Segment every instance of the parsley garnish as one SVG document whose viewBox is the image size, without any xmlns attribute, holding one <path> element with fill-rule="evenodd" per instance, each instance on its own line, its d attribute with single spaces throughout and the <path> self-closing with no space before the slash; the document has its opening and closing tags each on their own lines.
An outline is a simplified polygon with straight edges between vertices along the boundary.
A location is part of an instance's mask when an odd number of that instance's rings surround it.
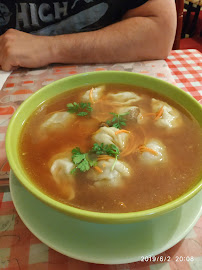
<svg viewBox="0 0 202 270">
<path fill-rule="evenodd" d="M 111 170 L 113 171 L 114 168 L 117 161 L 118 157 L 120 153 L 119 148 L 115 145 L 114 144 L 104 145 L 104 143 L 102 143 L 99 145 L 98 143 L 94 143 L 93 147 L 91 151 L 91 152 L 96 154 L 98 155 L 102 155 L 106 154 L 111 156 L 115 158 L 115 160 L 112 166 Z"/>
<path fill-rule="evenodd" d="M 116 145 L 112 144 L 106 145 L 103 143 L 99 144 L 95 142 L 92 148 L 89 152 L 85 153 L 82 153 L 79 147 L 74 148 L 72 151 L 72 160 L 75 165 L 75 167 L 71 172 L 72 174 L 76 172 L 78 168 L 81 172 L 85 172 L 87 171 L 92 167 L 96 166 L 97 162 L 97 157 L 100 155 L 109 155 L 115 158 L 115 161 L 112 167 L 112 171 L 113 170 L 116 162 L 120 153 L 119 149 Z"/>
<path fill-rule="evenodd" d="M 102 155 L 106 154 L 116 158 L 120 153 L 119 149 L 116 145 L 112 144 L 104 145 L 106 144 L 102 143 L 99 145 L 98 143 L 94 143 L 93 147 L 92 148 L 91 152 L 96 154 L 97 155 Z"/>
<path fill-rule="evenodd" d="M 91 167 L 95 166 L 97 162 L 96 160 L 92 160 L 89 156 L 89 153 L 81 153 L 80 149 L 81 148 L 77 147 L 72 150 L 72 159 L 73 163 L 77 166 L 71 171 L 72 175 L 78 169 L 82 172 L 88 171 L 90 168 Z"/>
<path fill-rule="evenodd" d="M 126 126 L 126 119 L 123 117 L 129 114 L 129 112 L 127 112 L 122 114 L 118 114 L 111 112 L 113 113 L 109 113 L 113 115 L 113 116 L 112 120 L 110 120 L 106 121 L 106 124 L 111 127 L 114 127 L 118 129 L 122 129 L 122 126 Z"/>
<path fill-rule="evenodd" d="M 86 103 L 82 102 L 78 103 L 75 102 L 67 104 L 67 108 L 68 112 L 72 113 L 76 113 L 79 116 L 85 116 L 87 115 L 93 110 L 90 103 Z"/>
</svg>

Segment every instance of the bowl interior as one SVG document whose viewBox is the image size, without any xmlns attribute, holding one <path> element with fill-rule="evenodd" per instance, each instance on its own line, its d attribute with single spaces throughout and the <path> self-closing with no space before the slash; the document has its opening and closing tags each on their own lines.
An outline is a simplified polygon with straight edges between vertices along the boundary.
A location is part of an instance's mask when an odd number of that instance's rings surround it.
<svg viewBox="0 0 202 270">
<path fill-rule="evenodd" d="M 29 178 L 21 163 L 19 152 L 19 141 L 23 125 L 40 104 L 53 97 L 66 91 L 76 88 L 93 84 L 116 83 L 138 86 L 150 89 L 173 100 L 177 103 L 181 105 L 192 114 L 192 115 L 202 127 L 202 107 L 197 101 L 188 94 L 173 85 L 158 79 L 144 75 L 127 72 L 111 71 L 102 71 L 98 72 L 85 73 L 65 78 L 46 86 L 27 99 L 18 109 L 11 119 L 6 136 L 6 149 L 8 160 L 12 169 L 19 180 L 31 193 L 44 202 L 60 211 L 73 216 L 93 222 L 104 223 L 126 223 L 144 220 L 167 212 L 179 206 L 194 196 L 202 187 L 202 179 L 199 177 L 197 184 L 176 200 L 161 206 L 151 209 L 138 212 L 115 214 L 92 212 L 75 208 L 56 201 L 40 191 Z"/>
</svg>

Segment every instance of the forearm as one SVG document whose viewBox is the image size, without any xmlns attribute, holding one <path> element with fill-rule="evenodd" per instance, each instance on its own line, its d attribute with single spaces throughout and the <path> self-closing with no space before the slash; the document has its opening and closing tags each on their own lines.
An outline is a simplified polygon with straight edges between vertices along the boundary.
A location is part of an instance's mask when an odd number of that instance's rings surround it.
<svg viewBox="0 0 202 270">
<path fill-rule="evenodd" d="M 68 34 L 59 36 L 37 36 L 12 29 L 10 29 L 0 37 L 0 65 L 3 70 L 7 71 L 17 67 L 23 67 L 34 68 L 44 66 L 53 63 L 102 63 L 125 62 L 155 59 L 162 59 L 166 58 L 172 46 L 176 29 L 176 14 L 174 1 L 168 0 L 149 0 L 143 5 L 137 8 L 128 10 L 121 21 L 96 31 L 72 34 Z"/>
<path fill-rule="evenodd" d="M 133 17 L 96 31 L 64 35 L 53 37 L 50 44 L 51 48 L 51 54 L 53 55 L 52 62 L 69 63 L 104 63 L 123 62 L 154 59 L 161 59 L 165 58 L 171 49 L 174 37 L 174 33 L 164 33 L 162 38 L 163 31 L 156 17 Z"/>
</svg>

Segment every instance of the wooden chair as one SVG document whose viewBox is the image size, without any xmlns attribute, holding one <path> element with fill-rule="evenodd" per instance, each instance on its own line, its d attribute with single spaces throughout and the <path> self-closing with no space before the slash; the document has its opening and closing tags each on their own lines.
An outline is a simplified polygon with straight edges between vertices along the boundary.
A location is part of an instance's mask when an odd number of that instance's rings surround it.
<svg viewBox="0 0 202 270">
<path fill-rule="evenodd" d="M 182 29 L 183 21 L 183 14 L 184 4 L 184 0 L 175 0 L 176 4 L 177 16 L 177 25 L 176 34 L 173 46 L 173 50 L 176 50 L 180 48 L 180 42 Z"/>
<path fill-rule="evenodd" d="M 202 28 L 198 27 L 197 28 L 198 21 L 200 12 L 202 9 L 202 0 L 186 0 L 185 3 L 186 15 L 184 15 L 184 20 L 183 25 L 181 38 L 191 38 L 196 35 L 200 36 L 201 35 L 202 37 Z M 196 33 L 196 30 L 199 30 L 199 33 Z"/>
</svg>

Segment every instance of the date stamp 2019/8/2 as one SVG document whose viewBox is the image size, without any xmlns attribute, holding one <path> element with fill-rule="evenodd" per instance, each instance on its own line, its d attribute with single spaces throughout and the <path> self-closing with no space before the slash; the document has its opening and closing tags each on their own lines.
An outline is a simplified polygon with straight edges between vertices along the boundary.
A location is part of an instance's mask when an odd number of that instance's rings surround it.
<svg viewBox="0 0 202 270">
<path fill-rule="evenodd" d="M 171 258 L 171 256 L 141 256 L 141 262 L 168 262 L 172 260 L 176 261 L 177 262 L 181 262 L 185 261 L 189 262 L 194 261 L 194 257 L 192 256 L 175 256 Z"/>
</svg>

